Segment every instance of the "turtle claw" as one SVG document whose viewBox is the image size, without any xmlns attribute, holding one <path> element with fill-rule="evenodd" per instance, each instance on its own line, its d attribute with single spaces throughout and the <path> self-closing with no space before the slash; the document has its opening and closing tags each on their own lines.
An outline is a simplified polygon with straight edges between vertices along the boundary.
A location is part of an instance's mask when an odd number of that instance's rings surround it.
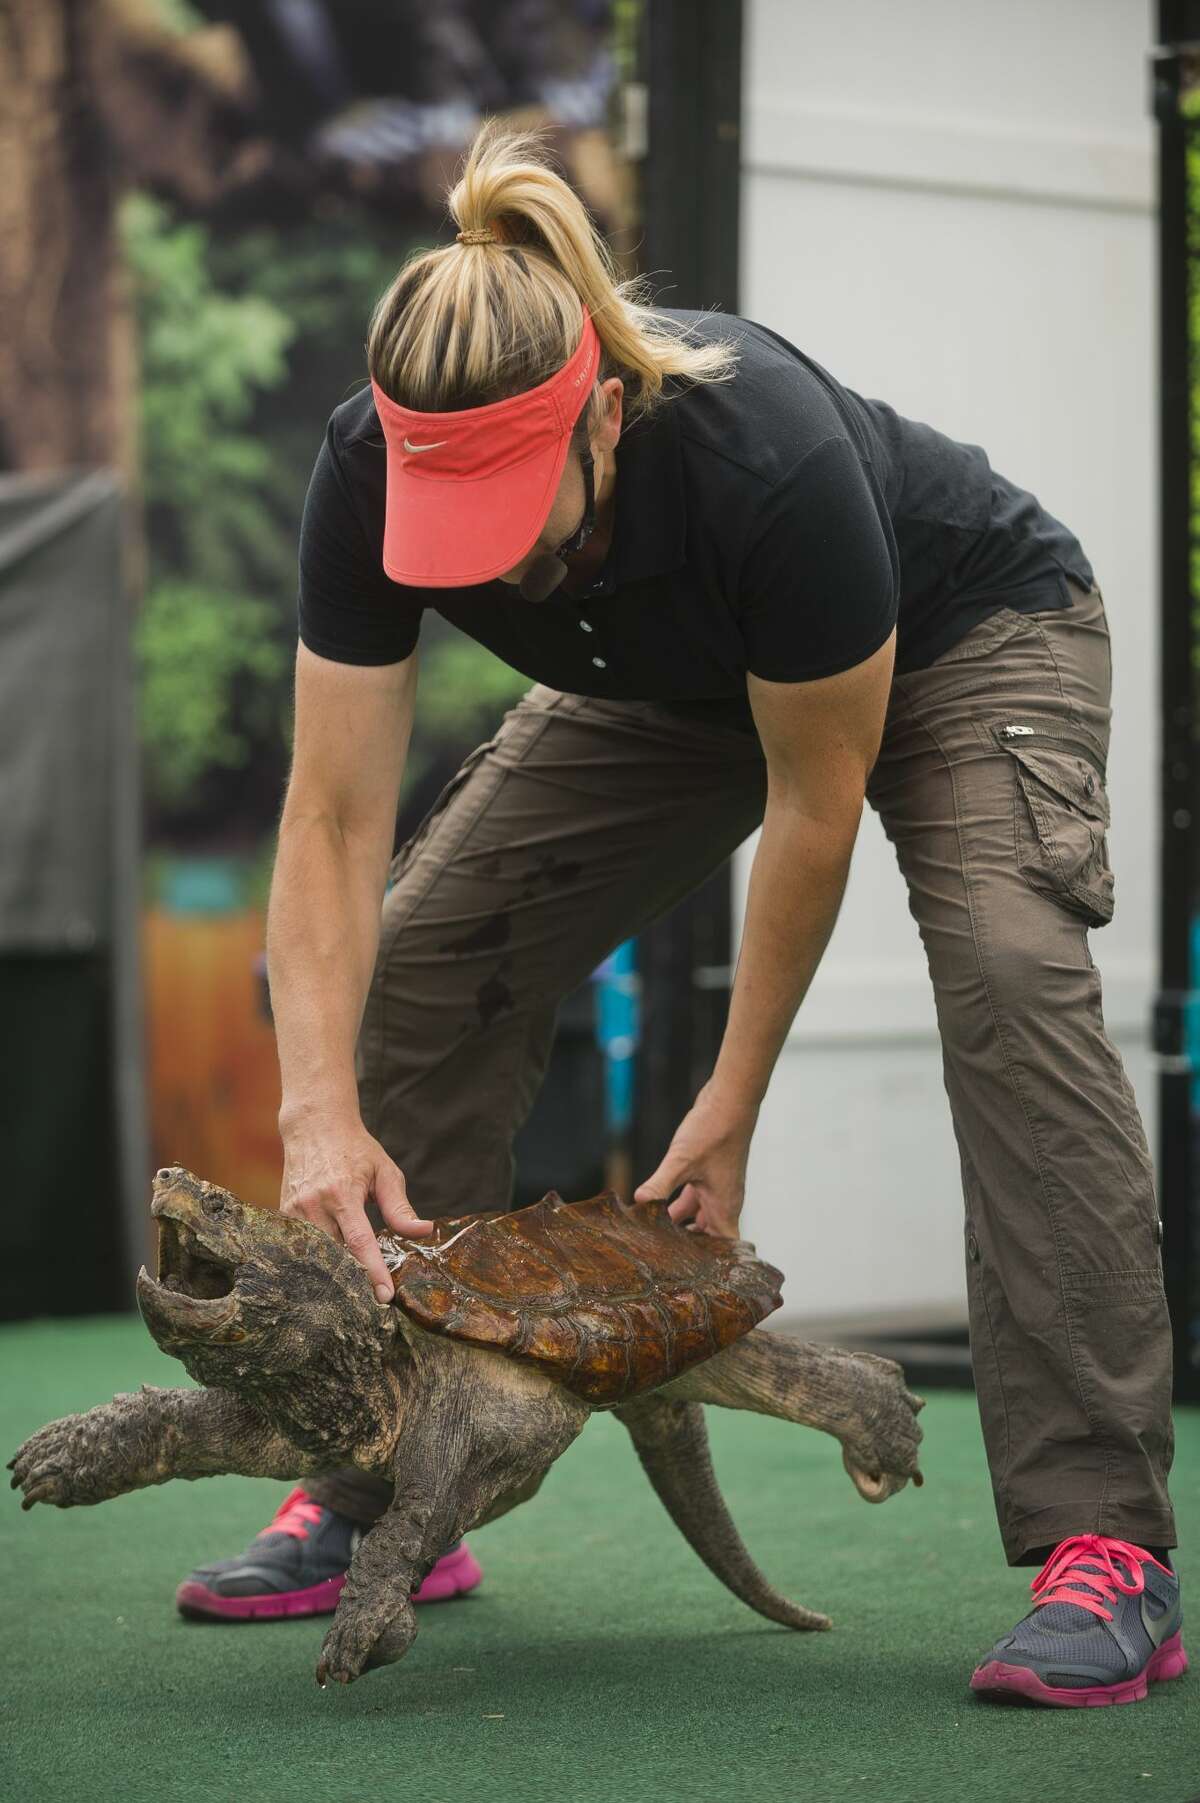
<svg viewBox="0 0 1200 1803">
<path fill-rule="evenodd" d="M 329 1681 L 344 1685 L 356 1680 L 366 1668 L 368 1657 L 378 1631 L 370 1629 L 361 1617 L 340 1621 L 338 1611 L 326 1635 L 316 1670 L 317 1683 L 324 1689 Z"/>
<path fill-rule="evenodd" d="M 18 1449 L 10 1463 L 13 1474 L 9 1486 L 24 1492 L 21 1504 L 23 1511 L 40 1502 L 51 1502 L 58 1506 L 68 1506 L 78 1499 L 74 1493 L 72 1479 L 82 1475 L 83 1459 L 79 1456 L 86 1450 L 86 1439 L 79 1427 L 84 1418 L 75 1414 L 50 1423 L 30 1436 Z"/>
<path fill-rule="evenodd" d="M 316 1671 L 317 1681 L 323 1688 L 328 1681 L 344 1684 L 354 1682 L 368 1671 L 390 1664 L 403 1657 L 416 1634 L 415 1616 L 409 1603 L 365 1606 L 358 1600 L 351 1609 L 341 1602 L 325 1637 Z"/>
<path fill-rule="evenodd" d="M 26 1439 L 9 1463 L 12 1488 L 24 1490 L 23 1509 L 43 1501 L 64 1508 L 100 1503 L 134 1486 L 127 1461 L 129 1453 L 137 1450 L 137 1440 L 129 1431 L 130 1415 L 136 1414 L 138 1399 L 118 1397 L 89 1411 L 65 1416 L 50 1422 Z"/>
<path fill-rule="evenodd" d="M 316 1681 L 319 1687 L 323 1690 L 327 1689 L 330 1682 L 345 1684 L 353 1681 L 351 1674 L 332 1672 L 326 1660 L 322 1659 L 318 1664 L 316 1670 Z"/>
<path fill-rule="evenodd" d="M 876 1504 L 898 1493 L 910 1480 L 916 1488 L 924 1483 L 917 1465 L 917 1453 L 923 1434 L 916 1420 L 926 1401 L 905 1386 L 901 1365 L 877 1355 L 859 1352 L 846 1355 L 856 1367 L 855 1417 L 842 1438 L 843 1464 L 861 1498 Z"/>
</svg>

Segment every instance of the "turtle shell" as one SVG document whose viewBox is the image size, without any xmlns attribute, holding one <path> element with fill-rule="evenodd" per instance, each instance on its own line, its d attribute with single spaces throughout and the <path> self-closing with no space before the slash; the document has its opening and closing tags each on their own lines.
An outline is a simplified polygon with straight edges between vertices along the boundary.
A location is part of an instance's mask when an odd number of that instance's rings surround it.
<svg viewBox="0 0 1200 1803">
<path fill-rule="evenodd" d="M 423 1328 L 531 1363 L 595 1406 L 611 1406 L 669 1380 L 744 1335 L 780 1304 L 781 1273 L 756 1257 L 752 1245 L 691 1231 L 671 1220 L 665 1200 L 626 1204 L 611 1190 L 571 1205 L 553 1193 L 520 1211 L 480 1213 L 438 1222 L 431 1239 L 380 1236 L 380 1244 L 394 1279 L 396 1304 Z"/>
</svg>

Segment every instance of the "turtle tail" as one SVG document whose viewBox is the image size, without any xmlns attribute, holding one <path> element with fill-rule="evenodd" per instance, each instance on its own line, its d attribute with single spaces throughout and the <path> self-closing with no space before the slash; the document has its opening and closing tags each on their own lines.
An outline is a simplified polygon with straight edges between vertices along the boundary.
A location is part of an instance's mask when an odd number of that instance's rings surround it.
<svg viewBox="0 0 1200 1803">
<path fill-rule="evenodd" d="M 647 1476 L 671 1518 L 706 1565 L 738 1598 L 767 1618 L 798 1630 L 822 1630 L 833 1625 L 828 1617 L 789 1600 L 771 1586 L 755 1564 L 742 1541 L 719 1488 L 710 1453 L 703 1404 L 649 1394 L 616 1408 L 613 1412 L 626 1425 Z"/>
</svg>

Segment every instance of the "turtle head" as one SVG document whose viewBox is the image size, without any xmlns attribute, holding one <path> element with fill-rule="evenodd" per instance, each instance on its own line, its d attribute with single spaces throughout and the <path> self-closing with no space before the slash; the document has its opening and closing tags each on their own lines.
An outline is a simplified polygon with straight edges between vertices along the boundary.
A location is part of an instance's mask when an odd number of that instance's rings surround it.
<svg viewBox="0 0 1200 1803">
<path fill-rule="evenodd" d="M 368 1404 L 383 1381 L 383 1357 L 395 1334 L 393 1311 L 375 1300 L 368 1275 L 342 1244 L 309 1223 L 244 1204 L 227 1191 L 177 1166 L 157 1172 L 150 1208 L 158 1229 L 157 1278 L 141 1268 L 136 1287 L 139 1310 L 158 1346 L 179 1359 L 197 1382 L 241 1394 L 302 1445 L 339 1434 L 338 1425 L 375 1414 Z"/>
</svg>

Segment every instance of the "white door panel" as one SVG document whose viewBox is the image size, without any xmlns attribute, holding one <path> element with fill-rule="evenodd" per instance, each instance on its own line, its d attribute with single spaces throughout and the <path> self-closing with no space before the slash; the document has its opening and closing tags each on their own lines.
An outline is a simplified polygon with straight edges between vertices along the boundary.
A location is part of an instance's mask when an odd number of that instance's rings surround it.
<svg viewBox="0 0 1200 1803">
<path fill-rule="evenodd" d="M 1140 0 L 989 6 L 978 0 L 867 0 L 850 26 L 845 11 L 748 0 L 742 310 L 788 336 L 848 386 L 986 449 L 995 468 L 1032 491 L 1081 538 L 1104 592 L 1114 643 L 1114 731 L 1109 775 L 1118 906 L 1113 923 L 1092 937 L 1110 1024 L 1146 1109 L 1153 1097 L 1146 1042 L 1155 924 L 1156 441 L 1152 131 L 1146 108 L 1150 15 Z M 810 1314 L 962 1305 L 961 1192 L 924 957 L 890 847 L 868 813 L 834 937 L 777 1069 L 752 1158 L 747 1230 L 788 1273 L 788 1308 Z M 754 843 L 738 857 L 739 905 Z"/>
</svg>

